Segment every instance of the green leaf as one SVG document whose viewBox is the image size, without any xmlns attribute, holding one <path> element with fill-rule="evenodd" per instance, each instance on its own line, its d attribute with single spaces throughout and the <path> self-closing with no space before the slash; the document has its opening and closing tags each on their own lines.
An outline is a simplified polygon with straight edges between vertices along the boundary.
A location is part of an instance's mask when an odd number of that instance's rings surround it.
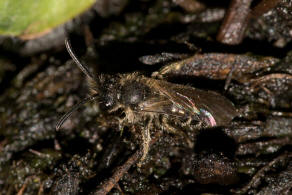
<svg viewBox="0 0 292 195">
<path fill-rule="evenodd" d="M 64 23 L 89 8 L 96 0 L 0 0 L 0 35 L 8 35 L 29 37 L 33 37 L 47 32 L 53 28 L 59 25 Z"/>
</svg>

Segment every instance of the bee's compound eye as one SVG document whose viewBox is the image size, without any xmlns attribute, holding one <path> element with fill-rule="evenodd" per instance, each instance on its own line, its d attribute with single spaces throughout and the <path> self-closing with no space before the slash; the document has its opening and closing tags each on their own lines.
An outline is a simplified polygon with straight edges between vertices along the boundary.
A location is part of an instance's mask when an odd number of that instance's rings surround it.
<svg viewBox="0 0 292 195">
<path fill-rule="evenodd" d="M 101 109 L 104 110 L 108 110 L 112 108 L 113 108 L 116 103 L 116 101 L 114 97 L 114 93 L 111 93 L 107 91 L 105 92 L 103 93 L 105 94 L 100 95 L 100 104 L 99 104 Z"/>
<path fill-rule="evenodd" d="M 130 82 L 125 84 L 122 88 L 121 93 L 122 102 L 126 105 L 136 105 L 140 103 L 140 102 L 144 100 L 149 92 L 149 88 L 143 84 L 135 81 L 134 82 Z"/>
<path fill-rule="evenodd" d="M 105 105 L 107 107 L 112 107 L 114 103 L 114 100 L 112 95 L 108 95 L 106 98 Z"/>
<path fill-rule="evenodd" d="M 111 109 L 115 106 L 117 102 L 117 97 L 116 99 L 117 93 L 117 92 L 116 88 L 111 85 L 103 85 L 105 86 L 100 89 L 100 106 L 102 110 L 107 110 Z"/>
</svg>

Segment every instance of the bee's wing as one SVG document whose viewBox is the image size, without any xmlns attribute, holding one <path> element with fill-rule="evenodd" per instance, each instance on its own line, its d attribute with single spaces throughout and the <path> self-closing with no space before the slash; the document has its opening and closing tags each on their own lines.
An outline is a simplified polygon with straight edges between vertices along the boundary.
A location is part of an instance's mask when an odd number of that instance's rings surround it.
<svg viewBox="0 0 292 195">
<path fill-rule="evenodd" d="M 210 118 L 209 114 L 213 117 L 216 122 L 216 125 L 219 126 L 225 125 L 229 123 L 232 119 L 238 115 L 238 113 L 232 102 L 223 96 L 217 93 L 210 91 L 204 91 L 196 89 L 196 91 L 189 90 L 189 91 L 183 90 L 185 91 L 181 91 L 178 93 L 182 93 L 186 96 L 194 100 L 199 110 L 209 118 Z"/>
<path fill-rule="evenodd" d="M 182 93 L 180 93 L 178 89 L 185 86 L 167 83 L 165 82 L 157 82 L 155 86 L 156 86 L 156 88 L 159 92 L 173 103 L 176 107 L 185 111 L 189 114 L 199 114 L 200 112 L 195 103 L 192 99 L 186 96 Z"/>
<path fill-rule="evenodd" d="M 173 113 L 171 110 L 171 109 L 173 106 L 173 102 L 169 100 L 169 99 L 162 96 L 156 96 L 151 98 L 150 98 L 140 103 L 137 111 L 144 112 L 149 112 L 158 113 L 162 114 L 175 116 L 180 117 L 183 115 L 177 113 Z"/>
<path fill-rule="evenodd" d="M 228 99 L 221 95 L 217 93 L 209 91 L 205 91 L 197 89 L 192 87 L 181 85 L 174 84 L 162 81 L 156 81 L 154 84 L 155 88 L 160 92 L 162 96 L 164 96 L 170 100 L 177 108 L 183 109 L 188 112 L 186 114 L 196 115 L 200 115 L 206 118 L 209 122 L 210 126 L 219 126 L 227 124 L 236 116 L 238 115 L 237 111 L 233 105 Z"/>
</svg>

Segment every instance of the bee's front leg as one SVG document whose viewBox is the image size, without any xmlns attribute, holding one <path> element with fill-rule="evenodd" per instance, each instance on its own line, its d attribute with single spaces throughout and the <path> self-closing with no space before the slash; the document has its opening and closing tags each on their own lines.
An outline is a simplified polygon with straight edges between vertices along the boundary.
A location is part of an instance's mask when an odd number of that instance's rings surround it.
<svg viewBox="0 0 292 195">
<path fill-rule="evenodd" d="M 142 163 L 145 159 L 149 151 L 150 141 L 151 141 L 150 128 L 152 124 L 152 119 L 153 121 L 152 117 L 150 117 L 145 127 L 143 128 L 141 134 L 142 132 L 142 139 L 143 154 L 138 164 L 136 164 L 140 167 Z"/>
</svg>

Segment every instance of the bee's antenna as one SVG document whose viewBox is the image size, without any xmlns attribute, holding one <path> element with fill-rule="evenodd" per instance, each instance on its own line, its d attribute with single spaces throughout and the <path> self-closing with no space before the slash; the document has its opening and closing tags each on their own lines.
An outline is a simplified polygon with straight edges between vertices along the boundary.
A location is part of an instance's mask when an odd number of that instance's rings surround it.
<svg viewBox="0 0 292 195">
<path fill-rule="evenodd" d="M 72 49 L 69 38 L 67 37 L 65 40 L 65 45 L 67 49 L 68 52 L 73 60 L 81 70 L 86 76 L 93 80 L 95 80 L 93 76 L 86 66 L 82 64 L 76 56 Z"/>
<path fill-rule="evenodd" d="M 85 98 L 80 102 L 72 107 L 70 111 L 69 111 L 61 117 L 61 119 L 57 122 L 56 127 L 56 131 L 58 131 L 65 121 L 71 116 L 73 112 L 77 110 L 78 108 L 86 103 L 91 101 L 97 98 L 98 95 L 96 93 L 95 95 Z"/>
</svg>

